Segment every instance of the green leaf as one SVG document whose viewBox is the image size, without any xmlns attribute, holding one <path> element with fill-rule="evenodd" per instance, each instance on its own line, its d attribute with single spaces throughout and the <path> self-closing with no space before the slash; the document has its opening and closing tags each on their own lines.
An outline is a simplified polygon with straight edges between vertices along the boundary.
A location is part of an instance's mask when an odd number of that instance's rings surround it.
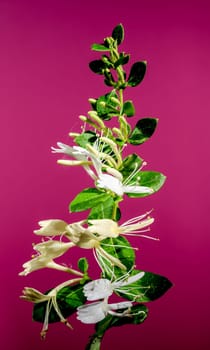
<svg viewBox="0 0 210 350">
<path fill-rule="evenodd" d="M 135 171 L 140 168 L 143 162 L 143 161 L 138 155 L 134 153 L 124 158 L 121 166 L 119 169 L 119 170 L 122 174 L 125 179 L 134 172 L 135 175 Z"/>
<path fill-rule="evenodd" d="M 135 127 L 132 131 L 129 137 L 128 142 L 134 145 L 138 145 L 143 143 L 150 138 L 153 134 L 156 128 L 158 120 L 157 118 L 143 118 L 138 121 Z"/>
<path fill-rule="evenodd" d="M 87 259 L 84 257 L 83 257 L 79 259 L 78 262 L 78 267 L 82 273 L 86 274 L 88 270 L 89 266 Z"/>
<path fill-rule="evenodd" d="M 112 38 L 116 40 L 118 45 L 121 44 L 124 39 L 124 29 L 122 24 L 117 25 L 113 30 L 112 33 Z"/>
<path fill-rule="evenodd" d="M 143 79 L 145 75 L 146 71 L 146 62 L 144 61 L 141 61 L 134 63 L 131 68 L 127 83 L 128 83 L 129 86 L 134 87 L 140 84 L 140 83 Z"/>
<path fill-rule="evenodd" d="M 118 97 L 114 90 L 110 93 L 108 93 L 98 98 L 96 104 L 96 109 L 99 116 L 101 118 L 105 120 L 107 120 L 111 119 L 111 116 L 116 114 L 119 113 L 116 109 L 116 108 L 118 105 L 115 101 L 114 103 L 112 99 L 113 97 L 117 99 L 118 99 Z"/>
<path fill-rule="evenodd" d="M 108 198 L 110 196 L 106 193 L 102 192 L 95 188 L 88 188 L 86 189 L 85 189 L 76 196 L 70 204 L 69 208 L 70 210 L 70 212 L 78 212 L 92 208 L 96 206 L 101 202 L 102 202 Z"/>
<path fill-rule="evenodd" d="M 78 284 L 77 285 L 64 287 L 57 294 L 57 298 L 56 298 L 58 306 L 64 318 L 68 317 L 76 311 L 77 307 L 82 305 L 85 303 L 86 299 L 83 292 L 83 286 L 85 285 Z M 39 322 L 44 322 L 47 304 L 47 302 L 42 302 L 34 305 L 33 314 L 33 320 Z M 49 317 L 49 323 L 59 322 L 60 318 L 52 305 L 50 310 Z"/>
<path fill-rule="evenodd" d="M 84 132 L 78 136 L 76 136 L 75 141 L 80 147 L 86 148 L 87 143 L 91 144 L 91 145 L 96 141 L 97 137 L 96 138 L 96 133 L 91 131 L 87 131 L 85 132 Z"/>
<path fill-rule="evenodd" d="M 114 64 L 115 69 L 116 68 L 121 65 L 124 65 L 128 63 L 130 59 L 130 55 L 128 54 L 120 53 L 119 58 Z"/>
<path fill-rule="evenodd" d="M 91 61 L 89 64 L 89 68 L 95 73 L 98 74 L 103 75 L 104 69 L 106 68 L 106 64 L 101 60 L 93 60 L 95 61 Z"/>
<path fill-rule="evenodd" d="M 91 47 L 92 50 L 95 51 L 110 51 L 110 50 L 107 46 L 100 44 L 98 44 L 94 43 Z"/>
<path fill-rule="evenodd" d="M 123 113 L 127 115 L 127 117 L 131 117 L 135 115 L 135 109 L 133 104 L 132 101 L 128 100 L 129 101 L 125 101 L 123 105 Z"/>
<path fill-rule="evenodd" d="M 119 295 L 129 300 L 134 300 L 137 302 L 146 302 L 153 301 L 157 299 L 167 292 L 167 291 L 172 285 L 172 284 L 167 278 L 160 275 L 148 272 L 145 272 L 143 277 L 142 277 L 137 281 L 125 287 L 120 287 L 121 292 L 117 292 Z M 130 276 L 134 275 L 142 271 L 138 270 L 133 270 Z"/>
<path fill-rule="evenodd" d="M 99 203 L 98 204 L 98 205 L 93 207 L 88 217 L 88 219 L 104 219 L 104 218 L 108 219 L 112 219 L 115 208 L 115 203 L 114 199 L 110 196 L 107 196 L 107 198 Z"/>
<path fill-rule="evenodd" d="M 153 189 L 154 192 L 157 192 L 163 185 L 166 179 L 166 176 L 161 173 L 153 171 L 139 171 L 136 175 L 131 178 L 130 183 L 134 184 L 135 182 L 135 185 L 145 186 Z M 145 194 L 133 193 L 128 193 L 126 194 L 130 197 L 144 197 L 150 195 L 150 194 L 143 193 Z"/>
<path fill-rule="evenodd" d="M 108 238 L 102 241 L 100 245 L 107 253 L 120 260 L 123 265 L 129 270 L 132 268 L 135 262 L 135 253 L 133 249 L 127 239 L 122 236 L 120 236 L 116 238 Z M 120 276 L 124 273 L 121 269 L 117 267 L 113 267 L 113 265 L 108 261 L 104 258 L 100 256 L 99 261 L 103 260 L 102 261 L 104 267 L 105 264 L 107 267 L 104 278 L 105 277 L 111 279 L 113 278 L 113 274 L 117 275 L 115 276 Z"/>
</svg>

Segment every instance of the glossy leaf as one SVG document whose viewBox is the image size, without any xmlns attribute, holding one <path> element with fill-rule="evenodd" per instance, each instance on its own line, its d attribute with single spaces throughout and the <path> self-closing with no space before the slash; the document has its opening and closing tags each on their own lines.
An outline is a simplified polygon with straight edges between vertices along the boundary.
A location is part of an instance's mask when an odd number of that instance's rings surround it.
<svg viewBox="0 0 210 350">
<path fill-rule="evenodd" d="M 95 51 L 110 51 L 110 49 L 106 46 L 102 44 L 98 44 L 94 43 L 91 47 L 92 50 Z"/>
<path fill-rule="evenodd" d="M 95 73 L 98 74 L 103 75 L 104 69 L 106 68 L 106 64 L 101 60 L 93 60 L 95 61 L 91 61 L 89 64 L 89 68 Z"/>
<path fill-rule="evenodd" d="M 127 100 L 129 101 L 125 101 L 123 105 L 123 113 L 127 115 L 127 117 L 131 117 L 135 115 L 135 108 L 132 102 L 133 101 Z"/>
<path fill-rule="evenodd" d="M 134 145 L 138 145 L 143 143 L 150 138 L 153 134 L 156 128 L 158 120 L 157 118 L 141 118 L 137 123 L 135 127 L 132 131 L 129 137 L 128 142 Z"/>
<path fill-rule="evenodd" d="M 93 144 L 96 140 L 97 139 L 96 134 L 96 133 L 91 131 L 88 131 L 84 132 L 78 136 L 76 136 L 75 141 L 80 147 L 86 148 L 87 143 Z"/>
<path fill-rule="evenodd" d="M 134 153 L 124 158 L 121 166 L 119 169 L 119 170 L 122 174 L 125 180 L 130 174 L 131 174 L 136 171 L 140 168 L 143 162 L 143 161 L 138 155 Z"/>
<path fill-rule="evenodd" d="M 123 265 L 129 270 L 132 268 L 135 262 L 135 254 L 133 249 L 127 239 L 122 236 L 120 236 L 116 238 L 108 238 L 104 240 L 101 242 L 101 246 L 107 253 L 120 260 Z M 116 276 L 120 276 L 124 273 L 126 273 L 117 267 L 113 267 L 113 265 L 108 261 L 102 257 L 101 256 L 99 260 L 103 260 L 103 265 L 107 266 L 106 272 L 104 277 L 111 279 L 113 278 L 113 271 Z"/>
<path fill-rule="evenodd" d="M 112 219 L 115 207 L 115 203 L 113 198 L 112 197 L 107 195 L 107 197 L 102 201 L 97 204 L 97 206 L 94 206 L 91 210 L 90 215 L 89 213 L 88 219 L 102 219 L 100 218 Z"/>
<path fill-rule="evenodd" d="M 130 56 L 129 54 L 120 53 L 119 58 L 114 64 L 114 67 L 117 68 L 118 66 L 127 64 L 129 62 Z"/>
<path fill-rule="evenodd" d="M 85 189 L 76 196 L 70 204 L 69 208 L 70 210 L 70 212 L 78 212 L 92 208 L 96 206 L 101 202 L 105 201 L 106 200 L 110 197 L 107 193 L 102 192 L 95 188 L 88 188 L 86 189 Z"/>
<path fill-rule="evenodd" d="M 139 171 L 136 175 L 132 177 L 131 182 L 133 185 L 135 182 L 135 185 L 140 186 L 145 186 L 150 188 L 153 189 L 154 192 L 153 193 L 158 191 L 163 185 L 166 179 L 166 176 L 161 173 L 153 171 Z M 144 197 L 149 195 L 149 194 L 129 193 L 126 194 L 130 197 Z"/>
<path fill-rule="evenodd" d="M 84 257 L 83 257 L 79 259 L 78 262 L 78 267 L 82 273 L 86 274 L 88 270 L 89 266 L 87 259 Z"/>
<path fill-rule="evenodd" d="M 169 288 L 171 288 L 172 284 L 167 278 L 160 275 L 148 272 L 145 272 L 143 277 L 141 277 L 137 282 L 133 283 L 128 286 L 119 288 L 124 291 L 116 294 L 118 294 L 123 297 L 130 300 L 134 300 L 137 302 L 146 302 L 153 301 L 157 299 L 167 292 Z M 133 270 L 131 274 L 132 275 L 134 275 L 140 272 L 142 272 L 138 270 Z"/>
<path fill-rule="evenodd" d="M 140 84 L 140 83 L 143 79 L 145 75 L 146 71 L 146 62 L 144 61 L 141 61 L 134 63 L 131 68 L 127 83 L 128 83 L 129 86 L 134 87 Z"/>
<path fill-rule="evenodd" d="M 83 286 L 85 285 L 78 284 L 74 286 L 68 286 L 63 288 L 58 292 L 57 297 L 57 303 L 60 310 L 64 318 L 68 317 L 76 311 L 77 307 L 84 304 L 86 299 L 83 292 Z M 33 320 L 39 322 L 44 322 L 45 314 L 46 312 L 47 302 L 42 302 L 34 305 L 33 314 Z M 58 315 L 53 306 L 52 306 L 50 310 L 49 317 L 49 323 L 52 323 L 60 321 L 60 319 Z"/>
<path fill-rule="evenodd" d="M 113 30 L 112 33 L 112 38 L 116 40 L 118 45 L 121 44 L 124 39 L 124 29 L 122 24 L 117 25 Z"/>
</svg>

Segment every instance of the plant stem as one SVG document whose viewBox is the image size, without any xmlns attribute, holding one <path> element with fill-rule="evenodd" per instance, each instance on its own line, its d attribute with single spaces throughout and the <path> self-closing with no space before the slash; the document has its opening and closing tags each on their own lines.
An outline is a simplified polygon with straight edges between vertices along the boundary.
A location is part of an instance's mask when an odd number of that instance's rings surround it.
<svg viewBox="0 0 210 350">
<path fill-rule="evenodd" d="M 89 343 L 87 345 L 85 349 L 86 350 L 100 350 L 102 338 L 104 336 L 100 336 L 96 334 L 94 334 L 91 338 Z"/>
</svg>

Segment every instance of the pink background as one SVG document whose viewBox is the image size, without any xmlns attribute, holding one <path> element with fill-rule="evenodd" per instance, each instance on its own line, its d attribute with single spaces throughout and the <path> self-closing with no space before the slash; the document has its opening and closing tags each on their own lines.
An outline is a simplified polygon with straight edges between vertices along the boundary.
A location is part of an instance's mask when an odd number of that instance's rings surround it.
<svg viewBox="0 0 210 350">
<path fill-rule="evenodd" d="M 100 77 L 92 74 L 87 63 L 98 56 L 89 49 L 92 42 L 100 42 L 121 21 L 126 28 L 126 38 L 122 48 L 132 53 L 131 62 L 141 59 L 148 61 L 148 72 L 143 83 L 137 88 L 128 90 L 126 97 L 133 99 L 138 117 L 151 116 L 159 117 L 159 126 L 153 138 L 139 148 L 133 148 L 149 163 L 147 168 L 164 172 L 168 178 L 165 187 L 160 192 L 147 199 L 126 200 L 123 205 L 125 220 L 153 208 L 156 221 L 152 228 L 153 234 L 160 237 L 160 242 L 133 239 L 132 243 L 140 247 L 138 254 L 138 268 L 168 276 L 175 285 L 164 297 L 150 304 L 150 316 L 143 325 L 112 329 L 105 337 L 102 350 L 115 349 L 127 350 L 129 346 L 143 350 L 175 350 L 179 349 L 206 350 L 210 348 L 209 325 L 210 304 L 209 299 L 209 240 L 209 158 L 206 151 L 209 147 L 210 107 L 209 83 L 210 75 L 210 6 L 208 0 L 190 1 L 157 1 L 153 0 L 107 1 L 24 1 L 0 0 L 0 42 L 1 48 L 0 63 L 1 167 L 1 293 L 1 349 L 6 350 L 31 350 L 84 349 L 88 337 L 93 331 L 93 327 L 86 326 L 72 319 L 75 330 L 71 332 L 61 324 L 52 325 L 45 342 L 39 339 L 40 324 L 31 322 L 31 305 L 18 299 L 24 286 L 32 286 L 43 291 L 67 277 L 61 273 L 57 275 L 52 271 L 40 271 L 26 277 L 18 277 L 22 263 L 29 259 L 32 250 L 31 243 L 39 241 L 32 233 L 40 219 L 61 218 L 68 220 L 78 220 L 81 216 L 68 214 L 68 204 L 81 189 L 91 185 L 91 181 L 82 170 L 64 168 L 56 164 L 57 157 L 50 152 L 50 147 L 58 141 L 69 142 L 68 132 L 79 130 L 78 114 L 86 114 L 89 108 L 88 97 L 96 97 L 108 91 Z M 73 251 L 68 257 L 70 264 L 74 259 Z"/>
</svg>

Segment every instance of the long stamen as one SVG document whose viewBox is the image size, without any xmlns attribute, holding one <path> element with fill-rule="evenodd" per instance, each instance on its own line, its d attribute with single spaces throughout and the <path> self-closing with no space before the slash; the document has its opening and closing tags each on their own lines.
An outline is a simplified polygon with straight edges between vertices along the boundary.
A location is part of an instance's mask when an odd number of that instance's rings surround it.
<svg viewBox="0 0 210 350">
<path fill-rule="evenodd" d="M 134 169 L 128 177 L 123 181 L 123 185 L 127 185 L 132 178 L 138 173 L 139 169 L 138 165 L 139 164 L 135 163 L 135 168 Z"/>
<path fill-rule="evenodd" d="M 121 263 L 119 259 L 114 257 L 110 254 L 105 251 L 102 247 L 98 247 L 97 249 L 100 254 L 108 259 L 110 263 L 117 266 L 123 270 L 127 270 L 126 269 L 125 265 Z"/>
<path fill-rule="evenodd" d="M 135 248 L 121 245 L 117 245 L 107 244 L 103 243 L 103 246 L 116 247 L 118 247 L 128 249 L 133 249 L 138 250 L 138 248 Z"/>
<path fill-rule="evenodd" d="M 135 268 L 135 264 L 134 266 L 132 266 L 130 270 L 126 272 L 126 273 L 115 280 L 114 282 L 118 282 L 122 280 L 126 280 L 130 275 L 131 271 Z"/>
<path fill-rule="evenodd" d="M 125 235 L 138 237 L 150 239 L 153 240 L 158 241 L 161 239 L 153 237 L 146 235 L 138 234 L 134 234 L 128 233 Z"/>
<path fill-rule="evenodd" d="M 140 221 L 151 213 L 153 210 L 151 210 L 147 212 L 146 213 L 136 217 L 130 219 L 123 223 L 121 226 L 125 226 L 134 222 L 136 222 Z"/>
<path fill-rule="evenodd" d="M 114 269 L 112 269 L 107 265 L 105 264 L 104 260 L 109 262 L 110 264 L 110 262 L 106 257 L 102 257 L 98 252 L 96 249 L 94 252 L 93 250 L 94 255 L 99 266 L 101 267 L 102 271 L 104 271 L 108 274 L 111 274 L 113 277 L 114 271 Z M 115 275 L 114 276 L 115 278 Z"/>
</svg>

